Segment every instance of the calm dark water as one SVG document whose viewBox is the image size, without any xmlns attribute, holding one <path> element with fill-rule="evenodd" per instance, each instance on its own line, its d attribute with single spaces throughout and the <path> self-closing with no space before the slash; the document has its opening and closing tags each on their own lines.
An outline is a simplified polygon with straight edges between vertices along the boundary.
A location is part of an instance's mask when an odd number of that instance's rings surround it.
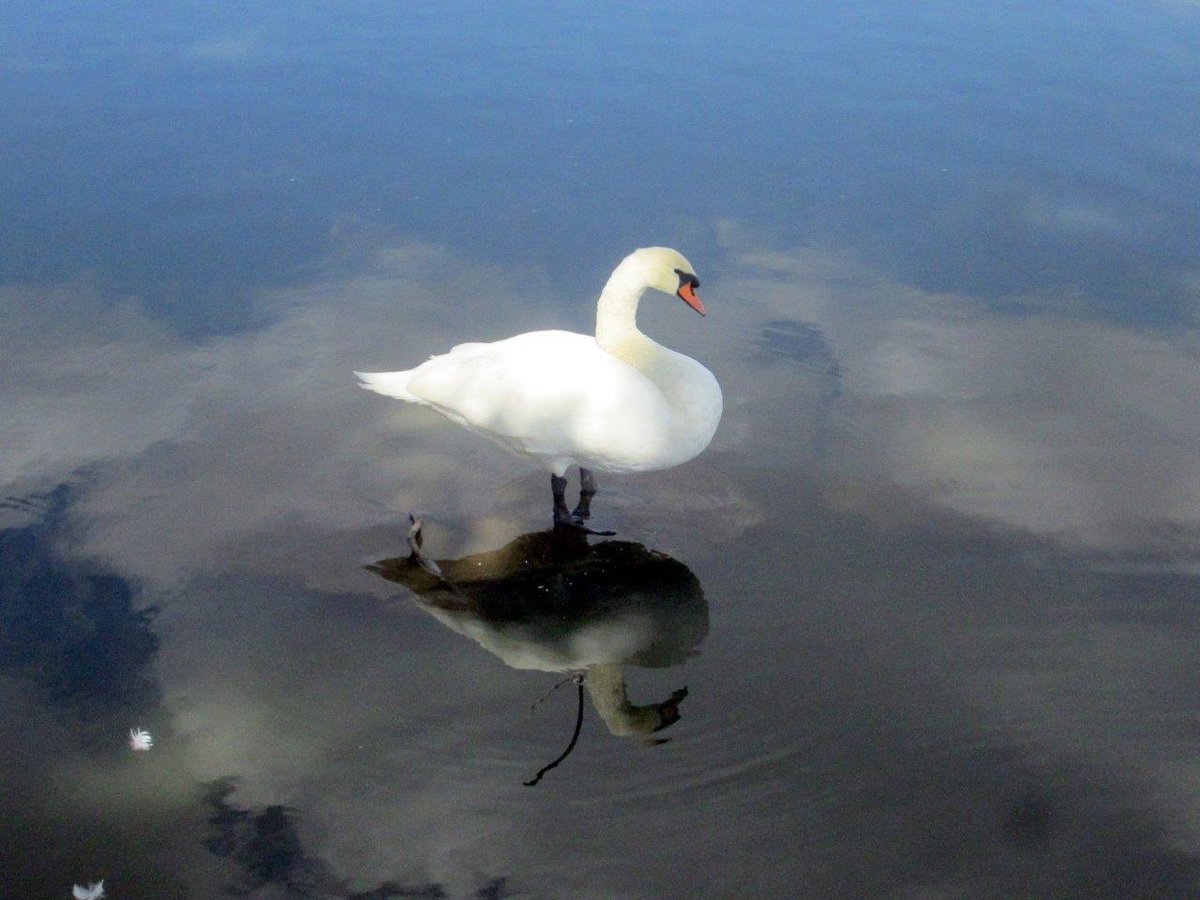
<svg viewBox="0 0 1200 900">
<path fill-rule="evenodd" d="M 109 897 L 615 897 L 1180 898 L 1200 896 L 1200 344 L 1200 5 L 1145 0 L 1113 3 L 591 4 L 52 4 L 0 11 L 0 333 L 0 497 L 0 859 L 6 897 L 58 897 L 103 877 Z M 590 328 L 595 294 L 624 253 L 651 242 L 679 247 L 698 267 L 708 318 L 647 298 L 642 328 L 710 366 L 724 386 L 726 415 L 708 452 L 671 472 L 602 479 L 594 510 L 616 538 L 551 544 L 545 475 L 430 414 L 357 390 L 350 370 L 403 368 L 454 343 L 545 327 Z M 426 552 L 451 576 L 452 591 L 404 561 L 409 512 L 423 515 Z M 148 754 L 125 745 L 134 726 L 154 734 Z"/>
</svg>

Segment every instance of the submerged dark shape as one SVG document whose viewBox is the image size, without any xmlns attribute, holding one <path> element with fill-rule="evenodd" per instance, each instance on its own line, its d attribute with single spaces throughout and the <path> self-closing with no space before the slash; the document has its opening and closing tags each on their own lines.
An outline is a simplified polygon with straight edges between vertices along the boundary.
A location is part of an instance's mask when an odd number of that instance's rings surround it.
<svg viewBox="0 0 1200 900">
<path fill-rule="evenodd" d="M 383 560 L 367 568 L 413 591 L 415 603 L 451 629 L 468 637 L 514 668 L 556 672 L 582 672 L 591 701 L 613 735 L 644 737 L 677 723 L 686 688 L 674 691 L 662 702 L 638 705 L 629 701 L 624 676 L 625 665 L 653 668 L 676 666 L 692 655 L 708 633 L 708 607 L 698 580 L 683 563 L 633 542 L 606 541 L 591 545 L 580 531 L 559 529 L 522 535 L 500 549 L 457 559 L 432 561 L 423 554 L 419 521 L 409 533 L 410 557 Z"/>
</svg>

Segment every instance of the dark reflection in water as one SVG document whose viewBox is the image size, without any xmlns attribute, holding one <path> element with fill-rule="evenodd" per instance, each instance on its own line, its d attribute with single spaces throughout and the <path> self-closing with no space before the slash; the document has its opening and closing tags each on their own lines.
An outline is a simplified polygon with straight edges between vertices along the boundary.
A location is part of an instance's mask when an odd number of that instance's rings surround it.
<svg viewBox="0 0 1200 900">
<path fill-rule="evenodd" d="M 0 530 L 0 669 L 29 679 L 43 690 L 48 700 L 89 717 L 107 716 L 118 710 L 139 715 L 148 712 L 159 703 L 159 687 L 146 671 L 159 643 L 150 626 L 159 608 L 135 609 L 136 589 L 129 580 L 84 562 L 65 560 L 55 549 L 73 491 L 64 485 L 46 495 L 5 499 L 3 506 L 37 514 L 39 519 L 24 527 Z"/>
<path fill-rule="evenodd" d="M 252 895 L 269 886 L 284 890 L 287 897 L 320 897 L 350 900 L 389 900 L 393 898 L 445 898 L 450 896 L 439 883 L 407 884 L 389 880 L 365 891 L 351 891 L 344 881 L 335 877 L 323 860 L 309 855 L 304 848 L 298 828 L 298 814 L 295 809 L 279 804 L 269 805 L 257 810 L 236 807 L 227 798 L 237 789 L 233 779 L 221 779 L 207 786 L 204 801 L 213 810 L 209 822 L 214 832 L 204 840 L 205 847 L 216 856 L 231 860 L 240 870 L 239 878 L 225 889 L 228 894 Z M 502 897 L 505 879 L 499 878 L 487 883 L 476 892 L 476 897 Z"/>
<path fill-rule="evenodd" d="M 598 714 L 612 735 L 643 738 L 674 725 L 680 718 L 679 706 L 688 693 L 683 686 L 661 701 L 637 705 L 630 700 L 625 680 L 625 665 L 653 668 L 676 666 L 692 655 L 708 633 L 708 607 L 698 580 L 683 563 L 631 541 L 605 541 L 591 546 L 584 534 L 568 529 L 523 534 L 500 549 L 433 564 L 419 552 L 419 533 L 411 556 L 384 560 L 368 568 L 413 591 L 415 604 L 454 631 L 467 636 L 514 668 L 578 673 Z"/>
<path fill-rule="evenodd" d="M 319 883 L 331 880 L 321 861 L 305 855 L 296 826 L 296 810 L 282 805 L 270 805 L 257 812 L 232 806 L 227 799 L 237 788 L 230 778 L 210 785 L 205 800 L 215 810 L 209 821 L 217 833 L 205 839 L 204 845 L 212 854 L 232 860 L 243 871 L 241 882 L 230 888 L 231 892 L 241 894 L 250 893 L 267 884 L 282 885 L 292 892 L 304 895 L 315 889 Z"/>
</svg>

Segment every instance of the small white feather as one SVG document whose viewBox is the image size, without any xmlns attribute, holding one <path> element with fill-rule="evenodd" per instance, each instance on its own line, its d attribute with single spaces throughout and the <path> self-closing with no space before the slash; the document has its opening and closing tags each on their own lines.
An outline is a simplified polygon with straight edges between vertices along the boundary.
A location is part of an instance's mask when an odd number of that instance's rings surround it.
<svg viewBox="0 0 1200 900">
<path fill-rule="evenodd" d="M 151 749 L 153 745 L 153 739 L 149 732 L 139 728 L 129 730 L 129 745 L 132 750 L 137 751 L 147 751 Z"/>
<path fill-rule="evenodd" d="M 90 884 L 86 887 L 77 884 L 73 885 L 72 897 L 76 900 L 100 900 L 105 897 L 104 883 L 103 878 L 100 882 Z"/>
</svg>

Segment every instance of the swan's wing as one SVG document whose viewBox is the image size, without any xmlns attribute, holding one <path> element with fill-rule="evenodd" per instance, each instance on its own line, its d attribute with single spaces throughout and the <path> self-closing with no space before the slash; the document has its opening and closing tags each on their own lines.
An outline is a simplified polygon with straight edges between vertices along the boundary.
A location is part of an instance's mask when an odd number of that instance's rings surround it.
<svg viewBox="0 0 1200 900">
<path fill-rule="evenodd" d="M 644 456 L 663 441 L 672 413 L 657 387 L 636 369 L 600 349 L 592 336 L 560 331 L 531 332 L 491 344 L 464 344 L 411 370 L 404 386 L 407 393 L 468 428 L 487 434 L 523 452 L 542 457 L 586 458 L 613 468 L 619 458 Z"/>
<path fill-rule="evenodd" d="M 360 387 L 380 394 L 409 402 L 424 403 L 431 402 L 413 393 L 409 388 L 409 383 L 425 366 L 420 366 L 413 369 L 393 372 L 353 372 L 360 382 Z M 431 357 L 430 362 L 439 361 L 439 366 L 454 365 L 455 361 L 464 362 L 472 357 L 480 349 L 493 345 L 485 343 L 465 343 L 453 347 L 448 353 Z"/>
</svg>

